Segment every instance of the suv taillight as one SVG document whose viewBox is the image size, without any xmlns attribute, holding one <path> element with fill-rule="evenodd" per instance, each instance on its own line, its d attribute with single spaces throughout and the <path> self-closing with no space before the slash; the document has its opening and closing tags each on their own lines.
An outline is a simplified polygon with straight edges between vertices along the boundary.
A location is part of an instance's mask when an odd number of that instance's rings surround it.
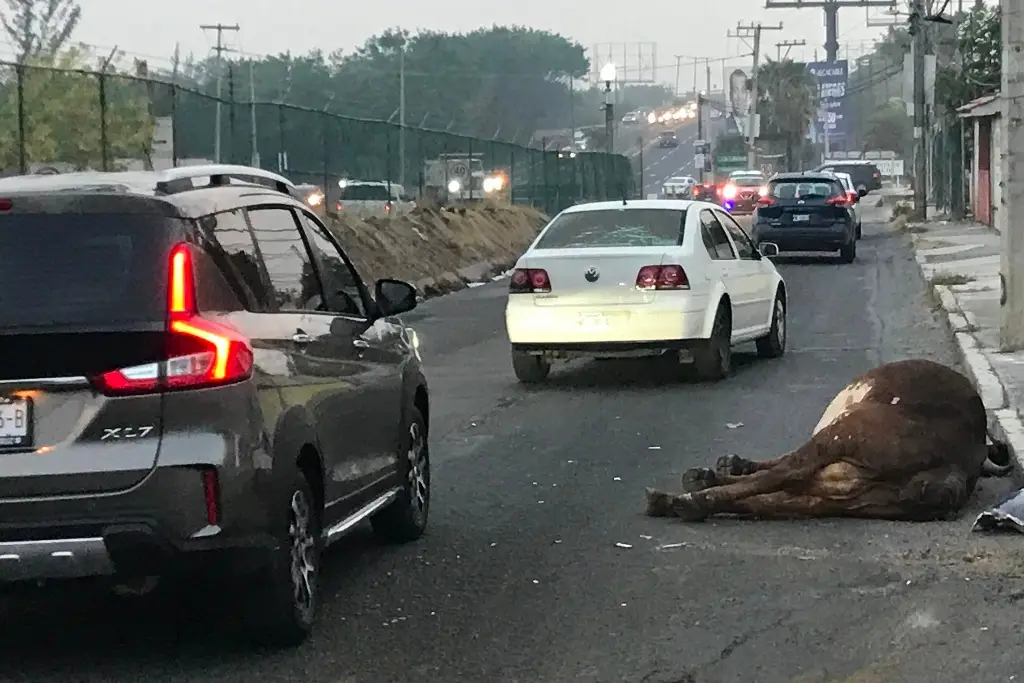
<svg viewBox="0 0 1024 683">
<path fill-rule="evenodd" d="M 685 290 L 690 288 L 686 274 L 683 268 L 679 265 L 669 264 L 671 265 L 652 265 L 642 267 L 638 272 L 635 283 L 636 289 L 647 290 Z"/>
<path fill-rule="evenodd" d="M 516 269 L 510 278 L 509 293 L 547 293 L 551 291 L 551 283 L 548 275 L 546 271 L 542 269 Z"/>
<path fill-rule="evenodd" d="M 826 200 L 826 204 L 836 206 L 847 206 L 850 202 L 849 198 L 845 195 L 840 195 L 831 197 Z"/>
<path fill-rule="evenodd" d="M 168 331 L 164 359 L 150 363 L 113 370 L 93 378 L 93 384 L 105 395 L 118 395 L 148 393 L 215 386 L 237 382 L 251 377 L 253 370 L 253 352 L 250 341 L 233 328 L 205 319 L 198 314 L 195 302 L 195 282 L 190 246 L 181 243 L 172 250 L 169 266 Z"/>
</svg>

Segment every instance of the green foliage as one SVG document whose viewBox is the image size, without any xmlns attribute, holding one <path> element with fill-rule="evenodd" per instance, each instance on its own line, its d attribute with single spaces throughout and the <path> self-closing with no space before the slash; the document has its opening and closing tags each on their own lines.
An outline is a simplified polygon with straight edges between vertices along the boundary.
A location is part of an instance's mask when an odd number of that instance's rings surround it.
<svg viewBox="0 0 1024 683">
<path fill-rule="evenodd" d="M 569 124 L 572 101 L 569 79 L 582 79 L 590 69 L 582 46 L 559 35 L 523 27 L 494 27 L 461 34 L 426 31 L 414 35 L 402 29 L 390 29 L 372 38 L 351 54 L 311 52 L 303 56 L 285 54 L 254 61 L 237 61 L 228 65 L 223 100 L 249 101 L 251 71 L 256 102 L 287 102 L 298 106 L 366 119 L 398 121 L 400 77 L 404 60 L 407 125 L 456 132 L 470 136 L 526 143 L 535 129 Z M 212 155 L 211 129 L 215 108 L 209 99 L 186 97 L 177 102 L 181 132 L 190 156 Z M 209 96 L 214 93 L 216 70 L 212 60 L 197 64 L 187 64 L 177 75 L 174 82 Z M 308 121 L 298 125 L 285 120 L 280 132 L 276 120 L 257 127 L 292 140 L 308 134 Z M 159 114 L 170 111 L 169 97 L 164 96 L 158 108 Z"/>
<path fill-rule="evenodd" d="M 0 10 L 0 27 L 10 42 L 16 47 L 19 61 L 53 55 L 65 47 L 70 39 L 81 18 L 81 8 L 76 0 L 3 0 L 6 10 Z"/>
<path fill-rule="evenodd" d="M 100 168 L 102 159 L 100 127 L 99 75 L 85 71 L 97 60 L 84 47 L 73 47 L 53 55 L 43 55 L 28 61 L 23 71 L 26 158 L 30 162 L 67 162 L 78 168 Z M 153 135 L 153 124 L 144 94 L 136 83 L 108 75 L 106 79 L 107 158 L 112 161 L 119 157 L 144 158 L 148 153 Z M 4 94 L 0 102 L 0 127 L 12 133 L 0 137 L 0 168 L 16 168 L 19 160 L 18 139 L 18 105 L 15 90 L 16 76 L 12 73 L 10 78 L 4 78 Z"/>
<path fill-rule="evenodd" d="M 1000 10 L 998 6 L 992 7 L 984 5 L 978 6 L 962 17 L 955 34 L 955 47 L 959 57 L 936 73 L 936 104 L 946 109 L 951 116 L 956 108 L 981 96 L 993 93 L 1000 88 L 1002 51 Z"/>
<path fill-rule="evenodd" d="M 893 98 L 870 114 L 866 122 L 863 138 L 864 147 L 873 150 L 887 150 L 892 151 L 902 158 L 909 158 L 912 151 L 913 133 L 912 123 L 906 112 L 905 102 L 900 98 Z"/>
</svg>

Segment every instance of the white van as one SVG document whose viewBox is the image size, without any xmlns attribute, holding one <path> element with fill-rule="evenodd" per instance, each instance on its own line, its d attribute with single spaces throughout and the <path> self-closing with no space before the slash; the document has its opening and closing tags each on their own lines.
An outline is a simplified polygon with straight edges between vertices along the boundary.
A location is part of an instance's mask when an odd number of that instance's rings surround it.
<svg viewBox="0 0 1024 683">
<path fill-rule="evenodd" d="M 396 183 L 389 183 L 385 181 L 359 181 L 342 179 L 339 183 L 339 193 L 335 208 L 338 214 L 362 217 L 376 216 L 381 217 L 404 215 L 416 205 L 407 195 L 404 187 Z"/>
</svg>

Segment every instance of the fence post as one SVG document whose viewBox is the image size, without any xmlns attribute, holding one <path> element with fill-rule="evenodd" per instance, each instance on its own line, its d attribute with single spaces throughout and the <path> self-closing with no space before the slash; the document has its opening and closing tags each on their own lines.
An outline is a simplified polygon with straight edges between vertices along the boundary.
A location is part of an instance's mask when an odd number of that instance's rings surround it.
<svg viewBox="0 0 1024 683">
<path fill-rule="evenodd" d="M 514 206 L 515 200 L 514 192 L 515 182 L 515 149 L 513 146 L 510 150 L 508 184 L 509 204 Z"/>
<path fill-rule="evenodd" d="M 285 126 L 284 103 L 278 103 L 279 146 L 278 163 L 278 171 L 282 173 L 287 170 L 287 155 L 285 141 Z"/>
<path fill-rule="evenodd" d="M 99 96 L 100 116 L 100 135 L 101 157 L 101 170 L 105 172 L 109 170 L 109 161 L 107 145 L 108 132 L 107 129 L 107 119 L 106 74 L 102 70 L 98 75 L 99 79 L 99 87 L 98 92 Z"/>
<path fill-rule="evenodd" d="M 177 167 L 178 157 L 178 141 L 177 108 L 178 88 L 176 84 L 172 83 L 171 88 L 170 113 L 171 113 L 171 141 L 172 167 Z"/>
<path fill-rule="evenodd" d="M 423 198 L 425 180 L 424 173 L 425 161 L 423 147 L 423 141 L 424 133 L 422 129 L 418 129 L 416 137 L 417 141 L 417 172 L 418 192 L 417 197 Z"/>
<path fill-rule="evenodd" d="M 388 192 L 390 198 L 392 191 L 392 161 L 391 157 L 392 149 L 390 134 L 391 128 L 391 123 L 384 123 L 385 129 L 385 173 Z"/>
<path fill-rule="evenodd" d="M 27 143 L 26 136 L 26 119 L 24 101 L 24 89 L 25 69 L 24 65 L 18 64 L 15 68 L 16 72 L 17 108 L 19 174 L 27 174 L 28 170 L 27 155 L 26 147 Z"/>
<path fill-rule="evenodd" d="M 329 147 L 328 136 L 329 132 L 328 128 L 330 115 L 325 109 L 321 114 L 323 153 L 323 189 L 325 197 L 324 202 L 326 206 L 326 195 L 328 191 L 329 181 L 330 152 Z"/>
<path fill-rule="evenodd" d="M 474 198 L 473 191 L 473 178 L 474 180 L 473 171 L 473 137 L 468 137 L 468 176 L 467 180 L 469 189 L 469 199 L 471 203 Z"/>
</svg>

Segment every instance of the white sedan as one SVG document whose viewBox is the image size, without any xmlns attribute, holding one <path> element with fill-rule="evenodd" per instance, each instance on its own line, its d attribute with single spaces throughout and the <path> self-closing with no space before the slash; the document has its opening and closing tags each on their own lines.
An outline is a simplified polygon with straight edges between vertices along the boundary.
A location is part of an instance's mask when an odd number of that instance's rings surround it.
<svg viewBox="0 0 1024 683">
<path fill-rule="evenodd" d="M 585 357 L 660 356 L 676 366 L 692 361 L 700 378 L 717 381 L 731 373 L 731 346 L 755 341 L 760 357 L 779 357 L 785 353 L 787 298 L 786 284 L 770 260 L 760 253 L 739 224 L 716 204 L 681 200 L 637 200 L 589 203 L 570 207 L 554 217 L 520 258 L 512 274 L 505 316 L 514 372 L 522 383 L 536 383 L 547 379 L 553 360 Z M 775 245 L 764 243 L 761 248 L 768 256 L 779 253 Z"/>
</svg>

